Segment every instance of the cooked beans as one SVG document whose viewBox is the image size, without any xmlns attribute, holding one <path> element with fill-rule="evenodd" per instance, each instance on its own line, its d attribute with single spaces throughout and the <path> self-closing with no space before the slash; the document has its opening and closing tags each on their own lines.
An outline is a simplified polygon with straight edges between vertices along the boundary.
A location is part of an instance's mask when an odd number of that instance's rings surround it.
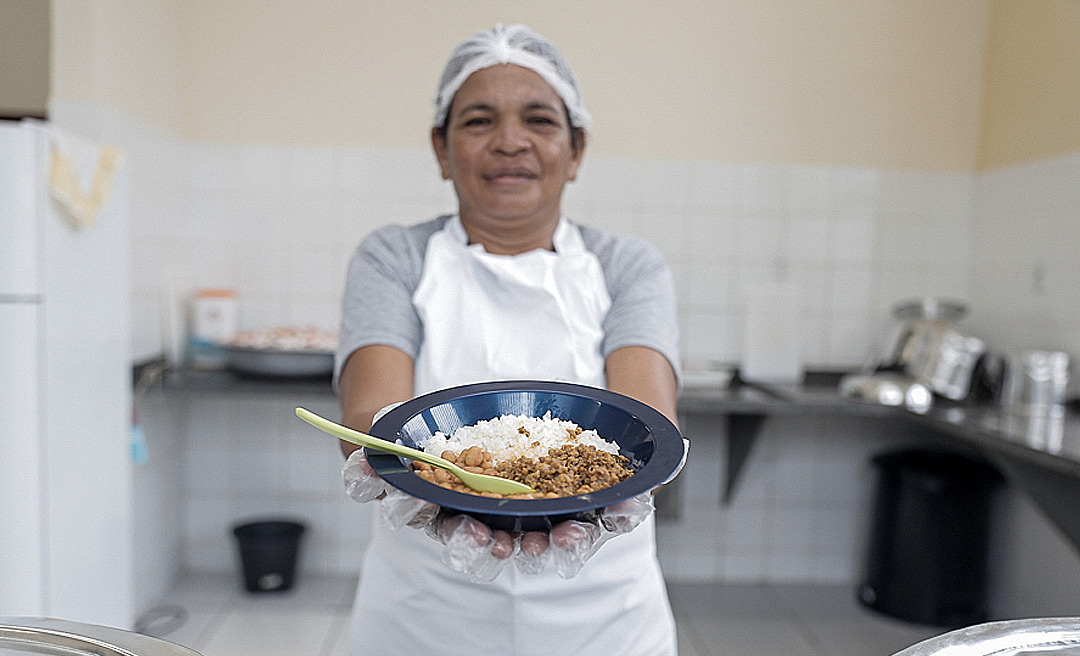
<svg viewBox="0 0 1080 656">
<path fill-rule="evenodd" d="M 532 499 L 537 498 L 555 498 L 595 492 L 627 479 L 634 474 L 625 457 L 601 451 L 591 446 L 572 444 L 551 450 L 547 455 L 538 459 L 519 457 L 493 466 L 491 454 L 476 445 L 460 453 L 446 451 L 441 454 L 444 459 L 451 461 L 469 471 L 503 477 L 524 483 L 536 490 L 535 494 L 505 496 L 487 492 L 481 493 L 470 488 L 449 472 L 418 461 L 413 466 L 418 476 L 443 487 L 461 492 L 496 498 Z"/>
</svg>

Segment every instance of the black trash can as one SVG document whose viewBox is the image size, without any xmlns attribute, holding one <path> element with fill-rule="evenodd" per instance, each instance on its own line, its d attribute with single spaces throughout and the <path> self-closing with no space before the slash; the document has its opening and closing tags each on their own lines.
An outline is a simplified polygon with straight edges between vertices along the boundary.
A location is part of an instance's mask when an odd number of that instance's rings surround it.
<svg viewBox="0 0 1080 656">
<path fill-rule="evenodd" d="M 858 590 L 859 601 L 878 612 L 918 624 L 954 628 L 984 621 L 987 615 L 986 600 L 987 564 L 993 493 L 1003 479 L 990 464 L 964 455 L 945 451 L 913 449 L 880 455 L 872 459 L 879 476 L 874 504 L 865 577 Z"/>
<path fill-rule="evenodd" d="M 300 540 L 305 528 L 302 523 L 286 520 L 271 520 L 241 524 L 234 527 L 233 532 L 238 541 L 245 587 L 248 592 L 267 592 L 288 590 L 293 586 L 299 552 Z"/>
</svg>

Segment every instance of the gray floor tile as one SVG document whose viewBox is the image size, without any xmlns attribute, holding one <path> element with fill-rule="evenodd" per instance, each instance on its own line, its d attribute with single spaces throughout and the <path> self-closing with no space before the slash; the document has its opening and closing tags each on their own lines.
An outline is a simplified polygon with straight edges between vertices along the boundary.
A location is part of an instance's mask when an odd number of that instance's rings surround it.
<svg viewBox="0 0 1080 656">
<path fill-rule="evenodd" d="M 346 656 L 346 649 L 348 640 L 349 616 L 345 614 L 338 622 L 336 628 L 332 629 L 331 639 L 326 647 L 325 652 L 326 656 Z"/>
<path fill-rule="evenodd" d="M 170 591 L 165 602 L 178 605 L 202 612 L 217 612 L 236 601 L 242 593 L 242 584 L 237 577 L 217 574 L 191 574 L 183 577 Z"/>
<path fill-rule="evenodd" d="M 198 651 L 205 646 L 209 638 L 220 625 L 226 611 L 222 610 L 216 612 L 186 611 L 178 625 L 170 627 L 166 630 L 156 630 L 145 631 L 146 634 L 190 648 Z M 167 627 L 158 627 L 164 629 Z"/>
<path fill-rule="evenodd" d="M 887 656 L 943 631 L 909 624 L 870 611 L 855 600 L 853 592 L 844 586 L 773 586 L 674 584 L 667 586 L 677 624 L 680 656 Z M 235 576 L 195 575 L 182 579 L 161 603 L 184 609 L 186 620 L 160 637 L 192 648 L 207 656 L 345 656 L 349 611 L 356 582 L 354 578 L 306 576 L 298 579 L 293 589 L 283 593 L 247 594 Z"/>
<path fill-rule="evenodd" d="M 861 618 L 870 612 L 856 600 L 855 590 L 850 586 L 791 585 L 793 586 L 774 586 L 770 588 L 771 596 L 782 604 L 786 611 L 795 618 L 810 622 L 820 619 L 834 619 L 842 617 Z"/>
<path fill-rule="evenodd" d="M 748 585 L 673 584 L 668 586 L 669 598 L 675 611 L 691 618 L 777 618 L 783 611 L 769 587 Z"/>
<path fill-rule="evenodd" d="M 691 621 L 685 619 L 681 620 L 677 616 L 676 624 L 678 651 L 679 656 L 711 656 L 711 652 Z"/>
<path fill-rule="evenodd" d="M 849 620 L 827 621 L 823 620 L 809 626 L 815 640 L 822 645 L 829 656 L 846 656 L 858 654 L 865 656 L 890 656 L 905 648 L 941 632 L 941 629 L 905 625 L 884 621 L 853 621 Z"/>
<path fill-rule="evenodd" d="M 316 656 L 323 653 L 325 645 L 329 644 L 337 626 L 337 617 L 317 610 L 283 609 L 254 610 L 238 608 L 229 613 L 218 628 L 209 638 L 205 646 L 199 650 L 204 656 L 268 656 L 273 655 Z"/>
<path fill-rule="evenodd" d="M 284 591 L 250 593 L 244 592 L 239 595 L 238 602 L 241 606 L 254 609 L 302 607 L 302 608 L 344 612 L 351 608 L 357 584 L 357 578 L 305 576 L 297 579 L 292 589 Z"/>
<path fill-rule="evenodd" d="M 711 656 L 826 656 L 800 628 L 784 622 L 765 619 L 731 618 L 722 618 L 711 622 L 693 621 Z"/>
</svg>

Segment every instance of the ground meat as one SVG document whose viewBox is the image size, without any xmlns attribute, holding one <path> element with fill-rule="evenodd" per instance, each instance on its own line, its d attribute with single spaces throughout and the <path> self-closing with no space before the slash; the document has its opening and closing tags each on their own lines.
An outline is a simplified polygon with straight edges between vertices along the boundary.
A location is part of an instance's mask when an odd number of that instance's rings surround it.
<svg viewBox="0 0 1080 656">
<path fill-rule="evenodd" d="M 443 452 L 442 457 L 472 471 L 516 480 L 532 487 L 537 493 L 530 495 L 510 495 L 505 498 L 529 499 L 536 498 L 555 498 L 590 493 L 610 486 L 627 479 L 634 474 L 625 457 L 600 451 L 591 446 L 573 444 L 550 450 L 547 456 L 536 459 L 525 457 L 515 458 L 492 467 L 491 454 L 475 446 L 458 454 L 451 451 Z M 414 466 L 417 475 L 437 485 L 462 492 L 497 498 L 504 498 L 494 493 L 479 493 L 465 485 L 453 474 L 417 461 Z"/>
<path fill-rule="evenodd" d="M 589 493 L 608 487 L 628 478 L 633 474 L 625 457 L 600 451 L 594 447 L 575 444 L 551 450 L 548 455 L 538 459 L 526 458 L 517 458 L 500 464 L 496 467 L 497 475 L 524 483 L 546 496 L 562 497 Z"/>
</svg>

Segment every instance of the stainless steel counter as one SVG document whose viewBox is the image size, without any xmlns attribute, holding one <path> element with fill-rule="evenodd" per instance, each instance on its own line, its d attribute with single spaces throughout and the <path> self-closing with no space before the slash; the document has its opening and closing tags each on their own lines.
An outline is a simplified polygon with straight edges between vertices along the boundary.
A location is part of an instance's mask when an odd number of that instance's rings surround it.
<svg viewBox="0 0 1080 656">
<path fill-rule="evenodd" d="M 1074 410 L 1024 415 L 1006 413 L 995 405 L 960 404 L 939 399 L 928 413 L 918 414 L 903 409 L 842 398 L 837 392 L 836 375 L 813 378 L 801 385 L 734 384 L 722 389 L 687 388 L 680 399 L 679 414 L 714 416 L 725 422 L 727 457 L 725 500 L 731 498 L 763 423 L 773 416 L 841 413 L 881 421 L 909 423 L 973 447 L 1001 469 L 1010 481 L 1029 494 L 1055 524 L 1080 548 L 1080 414 Z M 160 378 L 164 390 L 186 393 L 280 395 L 333 395 L 329 379 L 277 379 L 240 376 L 226 372 L 172 371 Z"/>
<path fill-rule="evenodd" d="M 921 415 L 898 408 L 841 398 L 837 391 L 834 377 L 824 377 L 823 382 L 800 385 L 735 384 L 723 389 L 687 388 L 679 400 L 679 412 L 694 415 L 765 417 L 778 415 L 839 413 L 882 419 L 911 422 L 962 440 L 982 449 L 1072 475 L 1080 477 L 1080 413 L 1073 411 L 1027 415 L 1010 414 L 993 405 L 970 405 L 938 400 L 930 411 Z M 329 378 L 281 378 L 242 376 L 223 371 L 182 370 L 165 372 L 161 384 L 167 390 L 195 393 L 270 394 L 333 394 Z"/>
<path fill-rule="evenodd" d="M 1046 412 L 1013 413 L 991 404 L 964 404 L 938 399 L 928 413 L 918 414 L 904 409 L 842 398 L 833 380 L 824 384 L 784 385 L 736 385 L 724 391 L 687 390 L 680 400 L 680 411 L 690 414 L 713 413 L 727 422 L 727 475 L 725 483 L 725 501 L 733 494 L 762 424 L 769 416 L 797 414 L 842 414 L 862 416 L 882 421 L 903 422 L 926 429 L 975 449 L 999 468 L 1009 481 L 1027 494 L 1080 550 L 1080 413 L 1062 408 Z"/>
<path fill-rule="evenodd" d="M 191 393 L 268 395 L 269 394 L 324 394 L 328 396 L 334 395 L 329 376 L 305 377 L 275 377 L 238 374 L 222 370 L 200 370 L 184 369 L 166 371 L 160 374 L 160 385 L 167 391 Z"/>
<path fill-rule="evenodd" d="M 1060 407 L 1053 411 L 1023 414 L 1006 412 L 995 404 L 965 404 L 936 399 L 933 407 L 926 414 L 917 414 L 903 409 L 841 398 L 834 387 L 820 386 L 754 386 L 759 392 L 789 405 L 784 412 L 822 413 L 833 412 L 897 419 L 917 424 L 966 441 L 977 447 L 1080 476 L 1080 413 Z M 695 407 L 699 400 L 685 399 L 687 408 Z"/>
</svg>

